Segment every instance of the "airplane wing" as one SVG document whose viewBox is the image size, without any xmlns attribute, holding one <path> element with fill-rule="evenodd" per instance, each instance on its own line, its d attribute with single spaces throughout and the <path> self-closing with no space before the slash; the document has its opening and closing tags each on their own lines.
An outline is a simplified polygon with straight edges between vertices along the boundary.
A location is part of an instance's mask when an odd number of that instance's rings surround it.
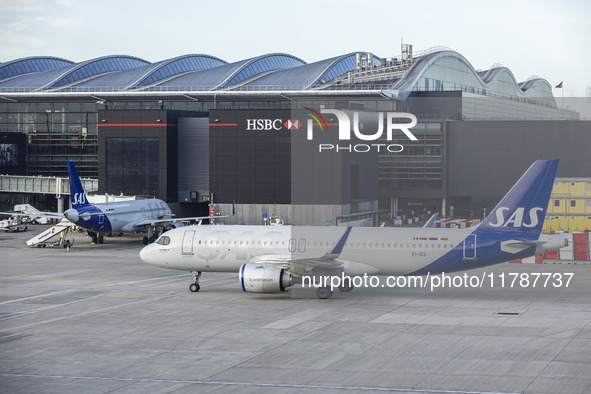
<svg viewBox="0 0 591 394">
<path fill-rule="evenodd" d="M 338 259 L 343 249 L 353 227 L 349 226 L 339 240 L 332 250 L 323 255 L 318 257 L 294 258 L 290 255 L 266 255 L 256 256 L 249 261 L 252 263 L 260 263 L 277 265 L 287 269 L 294 275 L 299 276 L 304 273 L 307 273 L 316 268 L 333 269 L 339 269 L 343 267 L 344 263 Z"/>
<path fill-rule="evenodd" d="M 61 219 L 65 218 L 63 213 L 53 212 L 31 211 L 23 211 L 21 212 L 0 212 L 0 215 L 17 216 L 34 217 L 32 218 L 42 217 L 53 218 L 57 219 Z"/>
<path fill-rule="evenodd" d="M 235 203 L 233 202 L 232 214 L 225 215 L 211 216 L 186 217 L 178 218 L 171 218 L 151 219 L 141 220 L 137 222 L 132 226 L 135 228 L 140 228 L 144 227 L 157 225 L 162 224 L 171 224 L 176 222 L 180 222 L 197 221 L 208 219 L 218 219 L 223 218 L 230 217 L 235 215 Z"/>
</svg>

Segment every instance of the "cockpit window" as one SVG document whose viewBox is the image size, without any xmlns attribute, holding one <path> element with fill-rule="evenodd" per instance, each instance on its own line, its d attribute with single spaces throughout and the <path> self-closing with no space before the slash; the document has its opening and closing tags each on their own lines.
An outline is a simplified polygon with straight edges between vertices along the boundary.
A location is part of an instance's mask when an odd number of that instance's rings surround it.
<svg viewBox="0 0 591 394">
<path fill-rule="evenodd" d="M 169 245 L 170 243 L 170 237 L 166 236 L 161 236 L 156 242 L 157 244 L 164 245 Z"/>
</svg>

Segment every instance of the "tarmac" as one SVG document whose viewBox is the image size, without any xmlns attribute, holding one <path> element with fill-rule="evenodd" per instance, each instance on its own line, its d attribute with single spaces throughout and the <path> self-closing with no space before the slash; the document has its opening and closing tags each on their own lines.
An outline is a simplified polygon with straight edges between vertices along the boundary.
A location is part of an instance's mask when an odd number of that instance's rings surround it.
<svg viewBox="0 0 591 394">
<path fill-rule="evenodd" d="M 249 294 L 241 291 L 236 274 L 204 273 L 199 293 L 190 293 L 191 273 L 156 268 L 141 262 L 138 255 L 143 245 L 140 237 L 108 237 L 105 244 L 91 245 L 88 237 L 77 234 L 73 248 L 28 248 L 23 242 L 46 227 L 32 225 L 26 233 L 0 233 L 0 393 L 238 393 L 365 393 L 370 392 L 427 393 L 590 393 L 591 385 L 591 265 L 503 264 L 467 272 L 471 277 L 505 279 L 505 283 L 484 281 L 478 288 L 448 286 L 432 289 L 415 286 L 401 287 L 358 288 L 349 293 L 335 292 L 332 299 L 294 298 L 288 294 Z M 534 275 L 551 279 L 545 288 L 540 281 L 533 286 Z M 552 281 L 556 278 L 565 279 L 561 284 Z M 509 278 L 518 277 L 511 286 Z"/>
</svg>

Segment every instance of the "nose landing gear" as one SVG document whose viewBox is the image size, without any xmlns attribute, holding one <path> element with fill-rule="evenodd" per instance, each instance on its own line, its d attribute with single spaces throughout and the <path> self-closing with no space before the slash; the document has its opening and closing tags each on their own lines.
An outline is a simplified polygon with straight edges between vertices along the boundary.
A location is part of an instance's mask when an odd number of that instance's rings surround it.
<svg viewBox="0 0 591 394">
<path fill-rule="evenodd" d="M 193 271 L 194 278 L 194 282 L 190 284 L 189 289 L 192 292 L 198 292 L 200 289 L 199 281 L 201 273 L 202 272 L 197 272 Z"/>
</svg>

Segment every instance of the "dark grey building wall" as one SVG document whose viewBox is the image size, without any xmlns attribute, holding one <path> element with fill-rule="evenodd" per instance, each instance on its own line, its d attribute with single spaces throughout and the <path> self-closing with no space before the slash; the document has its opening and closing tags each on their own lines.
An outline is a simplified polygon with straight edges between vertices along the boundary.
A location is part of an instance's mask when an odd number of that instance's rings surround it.
<svg viewBox="0 0 591 394">
<path fill-rule="evenodd" d="M 202 117 L 198 118 L 179 118 L 178 125 L 178 200 L 181 201 L 191 200 L 190 192 L 194 191 L 198 192 L 198 202 L 202 201 L 201 196 L 209 196 L 209 117 Z"/>
<path fill-rule="evenodd" d="M 536 159 L 555 158 L 561 159 L 557 177 L 591 177 L 591 121 L 472 121 L 464 122 L 448 121 L 447 126 L 447 152 L 448 194 L 453 205 L 453 197 L 465 197 L 472 196 L 472 205 L 494 206 Z"/>
<path fill-rule="evenodd" d="M 290 171 L 291 149 L 290 132 L 283 128 L 279 130 L 249 130 L 246 119 L 281 119 L 277 127 L 290 118 L 290 112 L 286 110 L 211 110 L 209 119 L 210 123 L 209 144 L 210 149 L 209 168 L 210 191 L 214 193 L 216 203 L 230 203 L 234 200 L 246 204 L 290 204 Z"/>
<path fill-rule="evenodd" d="M 180 111 L 154 110 L 99 110 L 100 123 L 98 135 L 98 167 L 99 193 L 124 194 L 131 195 L 142 193 L 151 194 L 168 202 L 177 201 L 177 193 L 178 167 L 177 163 L 178 135 L 178 118 L 196 113 L 184 113 Z M 118 152 L 112 144 L 108 150 L 109 143 L 115 144 L 119 141 L 123 142 L 123 147 Z M 127 146 L 134 146 L 134 152 L 126 151 Z"/>
</svg>

